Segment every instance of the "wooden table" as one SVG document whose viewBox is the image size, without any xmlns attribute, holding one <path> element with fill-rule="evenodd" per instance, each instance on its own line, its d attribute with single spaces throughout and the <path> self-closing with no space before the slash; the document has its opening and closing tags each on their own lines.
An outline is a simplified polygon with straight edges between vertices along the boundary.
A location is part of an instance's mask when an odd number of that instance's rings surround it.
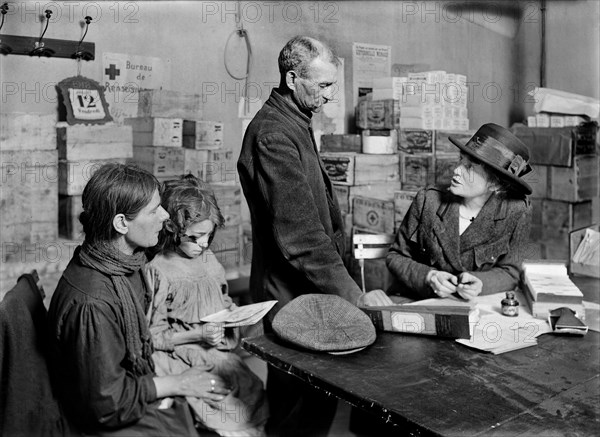
<svg viewBox="0 0 600 437">
<path fill-rule="evenodd" d="M 283 344 L 271 334 L 243 340 L 243 348 L 273 366 L 296 376 L 306 382 L 400 427 L 402 431 L 422 435 L 476 436 L 532 436 L 545 437 L 550 435 L 588 436 L 597 435 L 600 428 L 600 333 L 589 331 L 585 337 L 558 336 L 549 334 L 538 337 L 539 345 L 499 355 L 493 355 L 472 350 L 451 340 L 422 336 L 393 333 L 379 333 L 376 342 L 365 350 L 353 354 L 338 356 L 311 352 Z M 598 303 L 597 281 L 590 281 L 595 299 Z"/>
</svg>

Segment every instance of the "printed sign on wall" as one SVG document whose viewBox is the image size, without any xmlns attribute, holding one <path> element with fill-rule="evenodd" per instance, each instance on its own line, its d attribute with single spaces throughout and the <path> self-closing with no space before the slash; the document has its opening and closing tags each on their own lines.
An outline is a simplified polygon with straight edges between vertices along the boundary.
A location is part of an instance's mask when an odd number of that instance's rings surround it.
<svg viewBox="0 0 600 437">
<path fill-rule="evenodd" d="M 115 53 L 103 53 L 102 64 L 102 82 L 111 115 L 120 125 L 124 117 L 137 117 L 138 94 L 140 89 L 170 89 L 171 81 L 171 59 Z"/>
</svg>

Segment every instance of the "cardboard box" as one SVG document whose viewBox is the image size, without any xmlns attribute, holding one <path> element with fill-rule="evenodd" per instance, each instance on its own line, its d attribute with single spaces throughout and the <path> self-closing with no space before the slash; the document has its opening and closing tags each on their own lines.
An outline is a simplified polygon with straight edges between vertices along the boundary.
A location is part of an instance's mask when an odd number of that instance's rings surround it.
<svg viewBox="0 0 600 437">
<path fill-rule="evenodd" d="M 184 162 L 185 153 L 183 148 L 149 146 L 151 147 L 142 147 L 134 146 L 133 161 L 140 167 L 148 171 L 158 177 L 177 177 L 184 174 L 185 166 L 185 160 Z"/>
<path fill-rule="evenodd" d="M 400 127 L 400 102 L 397 100 L 382 100 L 374 101 L 364 100 L 359 102 L 357 106 L 356 123 L 357 127 L 364 129 L 396 129 Z"/>
<path fill-rule="evenodd" d="M 56 129 L 56 142 L 59 159 L 71 161 L 98 159 L 129 158 L 133 158 L 133 134 L 132 127 L 128 125 L 119 126 L 113 123 L 102 125 L 75 125 L 71 126 L 61 122 Z"/>
<path fill-rule="evenodd" d="M 138 110 L 137 117 L 166 117 L 179 118 L 189 120 L 201 120 L 203 117 L 203 106 L 202 95 L 178 92 L 169 90 L 151 89 L 143 89 L 139 91 Z"/>
<path fill-rule="evenodd" d="M 362 153 L 362 136 L 359 134 L 327 134 L 321 136 L 320 151 L 323 152 L 351 152 Z"/>
<path fill-rule="evenodd" d="M 587 123 L 576 127 L 554 128 L 532 128 L 517 124 L 511 128 L 512 132 L 528 146 L 531 156 L 529 161 L 533 164 L 569 167 L 573 166 L 573 157 L 577 155 L 597 154 L 596 147 L 597 127 L 597 123 Z"/>
<path fill-rule="evenodd" d="M 125 118 L 124 123 L 131 126 L 133 131 L 133 146 L 140 146 L 175 147 L 182 147 L 182 134 L 183 119 L 179 118 L 171 118 L 151 117 L 141 118 Z"/>
<path fill-rule="evenodd" d="M 222 122 L 201 120 L 183 120 L 183 142 L 182 140 L 183 147 L 193 149 L 217 149 L 222 147 L 224 143 L 224 125 Z"/>
<path fill-rule="evenodd" d="M 240 225 L 232 225 L 217 229 L 213 240 L 211 244 L 210 248 L 214 253 L 232 250 L 240 250 L 242 230 Z"/>
<path fill-rule="evenodd" d="M 367 291 L 376 290 L 374 289 L 387 290 L 391 286 L 394 281 L 393 275 L 386 266 L 386 258 L 379 258 L 377 259 L 364 259 L 364 267 L 365 287 Z M 362 288 L 362 278 L 358 261 L 352 257 L 349 270 L 352 277 L 354 279 L 358 286 Z"/>
<path fill-rule="evenodd" d="M 355 197 L 353 200 L 353 225 L 363 229 L 378 233 L 383 233 L 392 234 L 394 231 L 394 202 L 364 197 Z"/>
<path fill-rule="evenodd" d="M 558 238 L 562 241 L 566 242 L 565 247 L 568 248 L 568 235 L 572 230 L 592 225 L 593 223 L 593 208 L 591 200 L 573 203 L 553 200 L 542 199 L 542 240 Z"/>
<path fill-rule="evenodd" d="M 46 115 L 23 113 L 0 113 L 0 136 L 1 150 L 4 152 L 13 150 L 17 151 L 28 150 L 54 150 L 56 147 L 56 132 L 55 127 L 57 119 L 56 114 Z"/>
<path fill-rule="evenodd" d="M 340 153 L 329 152 L 320 154 L 325 168 L 331 180 L 335 183 L 347 185 L 364 185 L 376 182 L 393 182 L 399 180 L 399 158 L 397 154 L 385 155 L 374 155 L 350 153 Z"/>
</svg>

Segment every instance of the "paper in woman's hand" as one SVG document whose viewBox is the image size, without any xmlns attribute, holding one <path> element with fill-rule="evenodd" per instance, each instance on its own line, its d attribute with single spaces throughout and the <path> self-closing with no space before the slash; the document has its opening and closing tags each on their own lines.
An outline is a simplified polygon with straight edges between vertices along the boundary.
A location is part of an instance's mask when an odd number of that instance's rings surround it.
<svg viewBox="0 0 600 437">
<path fill-rule="evenodd" d="M 269 301 L 263 302 L 237 307 L 232 310 L 226 309 L 204 317 L 200 320 L 203 322 L 222 323 L 226 327 L 235 327 L 253 325 L 262 319 L 278 301 L 276 300 L 271 300 Z"/>
</svg>

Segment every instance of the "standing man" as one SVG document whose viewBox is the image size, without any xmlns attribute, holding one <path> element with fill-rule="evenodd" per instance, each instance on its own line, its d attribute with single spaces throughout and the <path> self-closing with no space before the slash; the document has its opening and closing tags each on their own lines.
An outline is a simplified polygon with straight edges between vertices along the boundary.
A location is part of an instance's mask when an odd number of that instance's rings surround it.
<svg viewBox="0 0 600 437">
<path fill-rule="evenodd" d="M 362 298 L 360 289 L 348 273 L 343 263 L 344 243 L 343 223 L 337 200 L 317 150 L 310 118 L 333 98 L 339 60 L 325 44 L 310 37 L 298 36 L 290 40 L 279 53 L 280 83 L 247 128 L 238 162 L 238 169 L 242 187 L 250 208 L 253 236 L 253 253 L 250 286 L 253 299 L 257 301 L 276 299 L 278 303 L 265 319 L 265 330 L 270 333 L 272 318 L 281 307 L 297 296 L 310 293 L 322 293 L 338 295 L 357 305 Z M 289 375 L 270 367 L 267 380 L 267 390 L 271 411 L 271 418 L 268 424 L 268 433 L 285 436 L 326 435 L 335 413 L 336 399 L 316 391 Z"/>
</svg>

